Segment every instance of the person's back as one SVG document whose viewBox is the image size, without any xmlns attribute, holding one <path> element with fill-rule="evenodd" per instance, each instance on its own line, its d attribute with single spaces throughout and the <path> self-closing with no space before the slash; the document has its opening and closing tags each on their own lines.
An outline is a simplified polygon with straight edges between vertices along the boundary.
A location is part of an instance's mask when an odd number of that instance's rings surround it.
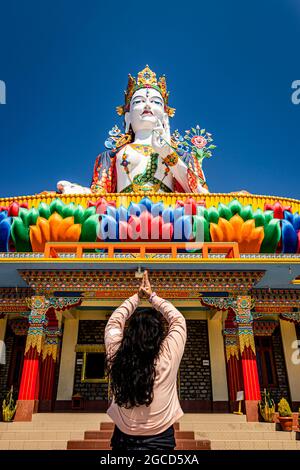
<svg viewBox="0 0 300 470">
<path fill-rule="evenodd" d="M 149 446 L 144 448 L 156 448 L 155 444 L 172 442 L 170 448 L 175 446 L 173 425 L 183 414 L 177 395 L 177 375 L 186 340 L 186 323 L 182 314 L 169 302 L 152 293 L 150 284 L 146 273 L 139 293 L 149 298 L 154 310 L 148 309 L 148 314 L 144 309 L 141 313 L 137 311 L 132 317 L 124 334 L 125 321 L 129 319 L 138 306 L 139 298 L 138 293 L 125 301 L 112 315 L 107 324 L 105 332 L 105 342 L 113 395 L 113 400 L 107 412 L 116 425 L 113 442 L 116 434 L 129 436 L 139 436 L 138 441 L 147 441 Z M 162 318 L 159 311 L 168 323 L 168 329 L 167 334 L 162 334 Z M 173 438 L 164 439 L 165 435 Z"/>
</svg>

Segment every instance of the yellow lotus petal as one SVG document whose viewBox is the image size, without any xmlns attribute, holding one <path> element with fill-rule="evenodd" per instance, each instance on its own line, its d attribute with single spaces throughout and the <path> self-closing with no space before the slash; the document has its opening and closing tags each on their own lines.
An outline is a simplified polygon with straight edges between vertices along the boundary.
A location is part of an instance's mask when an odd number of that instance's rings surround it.
<svg viewBox="0 0 300 470">
<path fill-rule="evenodd" d="M 234 240 L 238 242 L 240 242 L 242 237 L 241 233 L 242 231 L 243 219 L 237 214 L 230 219 L 230 223 L 233 228 L 233 232 Z"/>
<path fill-rule="evenodd" d="M 60 224 L 63 219 L 57 212 L 54 212 L 48 219 L 50 227 L 50 240 L 53 241 L 58 241 L 58 233 L 60 225 Z"/>
<path fill-rule="evenodd" d="M 74 226 L 74 218 L 73 216 L 65 218 L 61 221 L 59 226 L 57 234 L 58 238 L 58 241 L 66 241 L 66 232 L 73 224 Z"/>
</svg>

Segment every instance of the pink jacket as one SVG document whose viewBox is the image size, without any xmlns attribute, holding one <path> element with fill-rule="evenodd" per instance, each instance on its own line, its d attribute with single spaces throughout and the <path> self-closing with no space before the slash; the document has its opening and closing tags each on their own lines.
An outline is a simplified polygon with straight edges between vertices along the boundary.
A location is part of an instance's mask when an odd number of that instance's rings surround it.
<svg viewBox="0 0 300 470">
<path fill-rule="evenodd" d="M 155 295 L 152 300 L 152 306 L 163 315 L 169 325 L 168 333 L 162 344 L 158 358 L 156 368 L 156 377 L 153 392 L 154 398 L 150 406 L 144 405 L 130 409 L 126 409 L 117 405 L 113 400 L 107 412 L 119 429 L 126 434 L 135 435 L 155 435 L 161 433 L 169 427 L 183 415 L 178 399 L 176 382 L 178 370 L 184 350 L 186 339 L 186 324 L 185 319 L 181 313 L 169 302 Z M 119 307 L 112 314 L 105 328 L 105 343 L 107 356 L 108 358 L 116 352 L 122 340 L 125 323 L 130 317 L 138 306 L 139 298 L 137 293 L 128 299 Z"/>
</svg>

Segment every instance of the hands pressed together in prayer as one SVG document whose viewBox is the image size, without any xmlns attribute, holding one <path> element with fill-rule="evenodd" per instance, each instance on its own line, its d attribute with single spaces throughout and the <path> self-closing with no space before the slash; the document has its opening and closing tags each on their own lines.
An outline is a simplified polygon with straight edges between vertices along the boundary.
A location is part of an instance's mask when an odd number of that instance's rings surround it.
<svg viewBox="0 0 300 470">
<path fill-rule="evenodd" d="M 138 291 L 138 295 L 140 299 L 144 298 L 149 299 L 152 294 L 152 289 L 148 276 L 148 272 L 145 270 L 143 274 L 142 282 Z"/>
</svg>

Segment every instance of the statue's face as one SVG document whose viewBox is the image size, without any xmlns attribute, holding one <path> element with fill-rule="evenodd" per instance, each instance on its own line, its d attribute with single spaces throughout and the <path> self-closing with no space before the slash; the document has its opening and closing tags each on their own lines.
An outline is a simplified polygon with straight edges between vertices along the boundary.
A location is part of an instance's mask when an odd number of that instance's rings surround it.
<svg viewBox="0 0 300 470">
<path fill-rule="evenodd" d="M 161 95 L 157 90 L 150 88 L 143 88 L 136 91 L 132 97 L 130 104 L 130 111 L 125 114 L 125 119 L 127 127 L 131 124 L 134 133 L 140 130 L 151 130 L 158 125 L 158 118 L 163 123 L 167 116 L 164 110 L 164 101 Z"/>
</svg>

